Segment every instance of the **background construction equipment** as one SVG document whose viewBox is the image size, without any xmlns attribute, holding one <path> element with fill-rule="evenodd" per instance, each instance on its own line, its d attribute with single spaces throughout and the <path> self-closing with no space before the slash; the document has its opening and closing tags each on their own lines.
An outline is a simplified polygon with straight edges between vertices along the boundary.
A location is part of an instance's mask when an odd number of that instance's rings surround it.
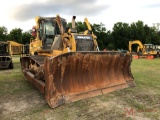
<svg viewBox="0 0 160 120">
<path fill-rule="evenodd" d="M 9 44 L 8 42 L 0 42 L 0 69 L 13 69 L 13 67 L 12 56 L 11 58 L 9 47 L 10 49 Z"/>
<path fill-rule="evenodd" d="M 156 45 L 150 44 L 142 44 L 140 40 L 135 40 L 133 41 L 129 41 L 129 51 L 131 54 L 132 50 L 132 45 L 134 44 L 138 44 L 136 55 L 133 56 L 136 58 L 146 58 L 153 59 L 155 57 L 159 57 L 159 50 L 158 50 Z"/>
</svg>

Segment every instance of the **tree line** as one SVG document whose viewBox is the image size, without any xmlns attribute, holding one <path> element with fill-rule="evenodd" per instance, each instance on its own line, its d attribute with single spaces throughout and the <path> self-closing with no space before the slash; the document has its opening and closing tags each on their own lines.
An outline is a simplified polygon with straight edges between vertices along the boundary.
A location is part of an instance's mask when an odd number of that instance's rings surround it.
<svg viewBox="0 0 160 120">
<path fill-rule="evenodd" d="M 8 41 L 9 40 L 17 42 L 23 44 L 29 44 L 30 40 L 31 36 L 32 37 L 30 33 L 28 32 L 23 32 L 23 30 L 19 28 L 12 29 L 8 34 L 8 30 L 5 26 L 1 26 L 0 29 L 0 41 Z"/>
<path fill-rule="evenodd" d="M 129 41 L 135 40 L 139 40 L 143 43 L 141 44 L 149 44 L 160 45 L 160 37 L 159 24 L 155 24 L 154 26 L 150 27 L 147 25 L 142 22 L 144 21 L 138 21 L 130 24 L 126 23 L 120 22 L 115 23 L 112 30 L 107 30 L 107 29 L 103 23 L 97 24 L 91 24 L 92 30 L 97 37 L 97 39 L 100 50 L 106 49 L 110 50 L 114 50 L 121 49 L 128 50 L 128 47 Z M 77 30 L 78 32 L 83 31 L 86 29 L 87 29 L 85 23 L 81 22 L 77 22 L 76 24 Z M 71 26 L 71 22 L 67 25 Z"/>
<path fill-rule="evenodd" d="M 149 44 L 151 43 L 156 45 L 160 45 L 160 31 L 158 25 L 158 24 L 151 27 L 150 27 L 142 22 L 144 21 L 138 21 L 130 24 L 126 23 L 120 22 L 115 23 L 112 30 L 107 30 L 107 29 L 103 23 L 97 24 L 91 24 L 92 30 L 97 37 L 97 40 L 100 50 L 106 49 L 110 50 L 114 50 L 121 49 L 128 50 L 128 45 L 129 41 L 134 40 L 139 40 L 143 43 L 141 44 Z M 27 32 L 22 32 L 23 30 L 19 28 L 16 28 L 10 31 L 10 33 L 8 33 L 7 29 L 5 26 L 1 26 L 3 27 L 0 27 L 0 41 L 12 40 L 18 42 L 18 43 L 27 44 L 29 43 L 31 36 L 31 34 Z M 78 32 L 81 32 L 87 29 L 87 28 L 84 22 L 79 21 L 77 22 L 76 23 L 76 27 Z M 71 22 L 66 25 L 71 26 Z"/>
</svg>

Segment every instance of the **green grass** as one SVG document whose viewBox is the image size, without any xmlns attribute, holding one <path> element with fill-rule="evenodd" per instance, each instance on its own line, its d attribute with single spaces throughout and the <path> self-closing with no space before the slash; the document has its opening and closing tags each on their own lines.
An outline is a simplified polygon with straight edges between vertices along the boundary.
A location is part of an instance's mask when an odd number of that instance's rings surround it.
<svg viewBox="0 0 160 120">
<path fill-rule="evenodd" d="M 133 75 L 137 86 L 136 87 L 128 88 L 118 91 L 113 92 L 108 94 L 94 97 L 72 103 L 66 104 L 55 109 L 51 109 L 48 105 L 43 96 L 36 88 L 26 81 L 21 72 L 19 60 L 19 56 L 13 56 L 14 68 L 13 70 L 1 70 L 0 73 L 0 119 L 7 119 L 5 120 L 12 119 L 38 119 L 42 120 L 46 119 L 65 120 L 73 120 L 78 119 L 85 120 L 92 119 L 107 120 L 105 119 L 131 120 L 145 118 L 157 120 L 160 119 L 160 63 L 160 59 L 149 60 L 143 59 L 133 60 L 131 66 Z M 125 108 L 131 109 L 132 107 L 137 114 L 132 115 L 124 116 Z M 149 112 L 143 112 L 146 110 L 151 110 L 149 109 L 156 110 L 156 112 L 151 111 Z M 139 114 L 140 109 L 142 111 Z"/>
<path fill-rule="evenodd" d="M 114 94 L 120 99 L 124 101 L 128 104 L 128 107 L 131 107 L 138 111 L 139 110 L 143 110 L 141 111 L 148 110 L 155 110 L 158 112 L 143 112 L 141 113 L 145 115 L 144 116 L 148 117 L 151 119 L 156 119 L 158 120 L 160 117 L 160 77 L 160 59 L 158 58 L 159 59 L 149 60 L 143 59 L 133 60 L 132 65 L 132 73 L 134 77 L 135 81 L 137 85 L 135 88 L 130 88 L 119 91 L 112 93 Z"/>
<path fill-rule="evenodd" d="M 0 95 L 4 95 L 8 94 L 12 95 L 13 94 L 19 94 L 21 92 L 27 91 L 31 91 L 33 87 L 34 86 L 31 86 L 25 81 L 23 76 L 21 72 L 21 68 L 19 60 L 19 56 L 15 56 L 17 57 L 13 57 L 13 59 L 14 69 L 10 69 L 2 70 L 0 72 Z"/>
</svg>

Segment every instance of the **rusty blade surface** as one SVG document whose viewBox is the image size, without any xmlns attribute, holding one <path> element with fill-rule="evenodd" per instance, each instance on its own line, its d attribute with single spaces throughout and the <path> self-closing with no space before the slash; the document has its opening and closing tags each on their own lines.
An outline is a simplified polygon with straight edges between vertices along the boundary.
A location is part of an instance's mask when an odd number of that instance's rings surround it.
<svg viewBox="0 0 160 120">
<path fill-rule="evenodd" d="M 115 52 L 72 52 L 55 57 L 51 58 L 46 58 L 44 63 L 45 79 L 45 97 L 49 105 L 53 108 L 63 104 L 67 102 L 71 102 L 86 98 L 95 96 L 113 91 L 135 85 L 131 71 L 130 66 L 132 59 L 131 55 L 123 54 L 125 53 Z"/>
</svg>

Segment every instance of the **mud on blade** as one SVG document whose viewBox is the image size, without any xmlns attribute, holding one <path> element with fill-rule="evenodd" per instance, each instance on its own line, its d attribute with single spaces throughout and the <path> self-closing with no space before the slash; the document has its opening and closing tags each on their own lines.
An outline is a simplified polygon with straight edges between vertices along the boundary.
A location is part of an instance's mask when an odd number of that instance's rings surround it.
<svg viewBox="0 0 160 120">
<path fill-rule="evenodd" d="M 46 58 L 44 62 L 45 82 L 45 97 L 49 105 L 53 108 L 58 106 L 67 102 L 71 102 L 86 98 L 95 96 L 103 94 L 120 89 L 122 89 L 131 86 L 135 86 L 131 72 L 130 65 L 132 60 L 130 55 L 118 52 L 72 52 L 55 57 L 51 58 Z"/>
</svg>

